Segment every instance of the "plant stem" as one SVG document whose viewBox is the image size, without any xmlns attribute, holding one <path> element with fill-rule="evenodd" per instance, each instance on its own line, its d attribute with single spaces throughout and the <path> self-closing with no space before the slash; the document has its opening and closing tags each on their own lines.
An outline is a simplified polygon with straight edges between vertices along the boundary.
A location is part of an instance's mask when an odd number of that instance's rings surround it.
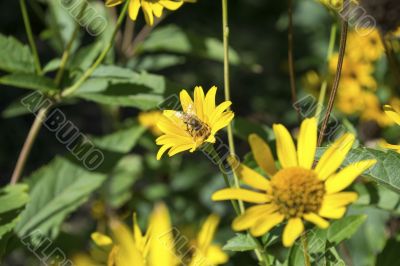
<svg viewBox="0 0 400 266">
<path fill-rule="evenodd" d="M 304 232 L 301 236 L 301 240 L 303 249 L 304 260 L 305 266 L 311 266 L 310 259 L 310 257 L 308 253 L 308 242 L 307 237 L 305 233 Z"/>
<path fill-rule="evenodd" d="M 42 123 L 46 117 L 47 115 L 48 110 L 53 106 L 51 105 L 46 106 L 48 107 L 44 107 L 39 110 L 37 115 L 31 127 L 18 158 L 17 162 L 12 175 L 10 183 L 11 184 L 13 185 L 17 183 L 21 176 L 22 172 L 24 168 L 34 142 L 40 130 Z"/>
<path fill-rule="evenodd" d="M 222 18 L 223 16 L 222 23 L 223 37 L 224 59 L 224 87 L 225 101 L 230 101 L 230 88 L 229 65 L 229 36 L 228 13 L 228 0 L 222 0 Z M 227 127 L 228 141 L 231 156 L 235 154 L 235 150 L 232 125 L 231 122 Z M 240 187 L 238 178 L 234 172 L 233 174 L 235 187 L 238 188 Z M 242 214 L 244 211 L 244 206 L 242 200 L 237 200 Z"/>
<path fill-rule="evenodd" d="M 37 49 L 33 35 L 28 14 L 26 5 L 25 0 L 20 0 L 20 6 L 26 31 L 31 50 L 31 51 L 33 55 L 34 63 L 36 72 L 38 75 L 42 75 L 42 71 Z"/>
<path fill-rule="evenodd" d="M 293 57 L 293 7 L 292 0 L 288 0 L 288 17 L 289 21 L 288 30 L 288 62 L 290 81 L 291 94 L 292 100 L 292 104 L 296 111 L 298 118 L 299 122 L 301 122 L 301 117 L 299 109 L 296 105 L 297 100 L 297 96 L 295 80 L 294 60 Z"/>
<path fill-rule="evenodd" d="M 79 32 L 80 27 L 79 23 L 76 23 L 75 28 L 68 43 L 67 44 L 62 56 L 59 69 L 58 70 L 56 74 L 55 81 L 55 83 L 57 87 L 60 85 L 64 72 L 67 61 L 68 62 L 73 44 Z M 79 21 L 83 14 L 87 6 L 87 3 L 84 3 L 80 12 L 78 16 L 78 21 Z"/>
<path fill-rule="evenodd" d="M 326 59 L 326 65 L 324 73 L 325 78 L 324 79 L 323 83 L 321 84 L 320 93 L 319 97 L 316 111 L 315 116 L 319 122 L 322 111 L 324 104 L 328 82 L 329 68 L 329 62 L 334 50 L 336 38 L 337 29 L 337 25 L 335 21 L 331 26 L 330 36 L 328 49 Z"/>
<path fill-rule="evenodd" d="M 337 92 L 339 86 L 343 64 L 345 54 L 347 38 L 348 27 L 348 23 L 346 18 L 342 18 L 341 35 L 339 51 L 339 56 L 337 65 L 337 69 L 332 89 L 328 103 L 327 109 L 322 125 L 318 139 L 318 146 L 322 146 L 321 145 L 323 141 L 326 128 L 330 117 Z M 343 5 L 346 7 L 349 0 L 345 0 Z"/>
<path fill-rule="evenodd" d="M 63 97 L 67 97 L 71 95 L 77 91 L 80 87 L 93 73 L 98 66 L 102 63 L 106 56 L 113 46 L 114 42 L 114 40 L 123 21 L 126 15 L 128 6 L 130 1 L 129 0 L 125 2 L 125 3 L 118 18 L 117 23 L 114 29 L 112 36 L 109 41 L 107 45 L 99 56 L 90 68 L 85 71 L 85 72 L 79 80 L 74 84 L 70 87 L 65 89 L 62 93 L 61 96 Z"/>
</svg>

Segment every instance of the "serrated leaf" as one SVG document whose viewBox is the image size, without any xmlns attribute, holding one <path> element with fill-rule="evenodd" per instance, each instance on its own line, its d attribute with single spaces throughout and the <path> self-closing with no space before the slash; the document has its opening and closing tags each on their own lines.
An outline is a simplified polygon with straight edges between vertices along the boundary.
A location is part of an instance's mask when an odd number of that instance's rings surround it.
<svg viewBox="0 0 400 266">
<path fill-rule="evenodd" d="M 27 191 L 28 191 L 28 186 L 24 184 L 16 184 L 18 185 L 7 186 L 1 189 L 0 192 L 0 242 L 4 235 L 12 230 L 15 226 L 19 218 L 19 214 L 24 206 L 28 202 L 29 198 Z"/>
<path fill-rule="evenodd" d="M 373 167 L 366 172 L 362 175 L 373 180 L 393 191 L 400 194 L 400 171 L 398 166 L 400 165 L 400 154 L 396 152 L 388 150 L 389 151 L 384 151 L 368 148 L 362 147 L 364 148 L 356 148 L 351 150 L 344 161 L 343 166 L 345 166 L 358 161 L 372 159 L 378 160 L 374 167 Z M 318 154 L 321 155 L 327 148 L 318 148 Z"/>
<path fill-rule="evenodd" d="M 33 57 L 30 51 L 29 47 L 21 43 L 13 37 L 7 37 L 1 34 L 0 35 L 0 70 L 3 70 L 7 72 L 34 73 L 34 62 Z"/>
<path fill-rule="evenodd" d="M 0 77 L 0 84 L 11 86 L 24 89 L 36 90 L 44 92 L 52 92 L 57 91 L 57 87 L 52 80 L 48 78 L 43 76 L 39 76 L 35 74 L 21 73 L 16 73 Z"/>
<path fill-rule="evenodd" d="M 242 252 L 256 249 L 257 245 L 250 235 L 246 234 L 236 234 L 236 236 L 228 240 L 226 244 L 223 246 L 223 250 L 232 251 L 237 251 Z"/>
<path fill-rule="evenodd" d="M 335 245 L 339 244 L 341 242 L 346 239 L 349 239 L 353 234 L 357 232 L 361 225 L 366 221 L 367 217 L 366 215 L 352 215 L 343 218 L 332 223 L 328 230 L 327 237 L 328 240 Z"/>
<path fill-rule="evenodd" d="M 58 234 L 59 227 L 67 216 L 85 202 L 93 191 L 100 187 L 106 178 L 104 174 L 90 172 L 71 162 L 61 157 L 57 157 L 47 165 L 41 168 L 32 174 L 29 179 L 31 182 L 30 201 L 21 215 L 21 219 L 18 223 L 16 229 L 17 234 L 21 237 L 25 236 L 35 230 L 40 231 L 42 235 L 46 235 L 53 238 Z"/>
</svg>

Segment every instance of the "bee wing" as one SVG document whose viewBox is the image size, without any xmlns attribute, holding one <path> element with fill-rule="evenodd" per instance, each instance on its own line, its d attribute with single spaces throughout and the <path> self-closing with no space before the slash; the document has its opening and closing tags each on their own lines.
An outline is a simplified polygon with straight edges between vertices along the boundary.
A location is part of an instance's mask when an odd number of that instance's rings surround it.
<svg viewBox="0 0 400 266">
<path fill-rule="evenodd" d="M 186 113 L 188 114 L 195 115 L 196 115 L 196 111 L 195 107 L 193 103 L 192 103 L 188 105 Z"/>
<path fill-rule="evenodd" d="M 184 119 L 185 115 L 184 113 L 180 111 L 176 111 L 174 114 L 177 118 L 182 119 Z"/>
</svg>

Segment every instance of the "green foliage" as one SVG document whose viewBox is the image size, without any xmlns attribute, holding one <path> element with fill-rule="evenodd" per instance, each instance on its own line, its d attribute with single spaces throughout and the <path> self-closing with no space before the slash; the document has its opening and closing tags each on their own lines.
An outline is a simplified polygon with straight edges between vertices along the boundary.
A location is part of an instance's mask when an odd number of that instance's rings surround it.
<svg viewBox="0 0 400 266">
<path fill-rule="evenodd" d="M 17 40 L 13 37 L 7 37 L 1 34 L 0 35 L 0 70 L 9 72 L 30 73 L 34 73 L 34 64 L 33 57 L 30 51 L 28 46 L 24 45 Z"/>
<path fill-rule="evenodd" d="M 253 250 L 257 247 L 257 245 L 254 240 L 250 235 L 246 234 L 236 234 L 236 236 L 228 240 L 226 244 L 223 247 L 224 250 L 231 251 L 237 251 L 242 252 L 246 251 Z"/>
<path fill-rule="evenodd" d="M 53 92 L 57 91 L 56 86 L 52 80 L 48 78 L 43 76 L 39 76 L 35 74 L 21 73 L 16 73 L 8 75 L 2 76 L 0 79 L 0 84 L 11 86 L 19 88 L 26 89 L 37 90 L 43 92 Z"/>
</svg>

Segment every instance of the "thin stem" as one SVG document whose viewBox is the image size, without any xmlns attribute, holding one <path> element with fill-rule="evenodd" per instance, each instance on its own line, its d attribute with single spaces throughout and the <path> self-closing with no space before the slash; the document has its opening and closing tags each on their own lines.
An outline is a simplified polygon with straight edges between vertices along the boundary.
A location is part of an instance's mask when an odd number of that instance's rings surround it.
<svg viewBox="0 0 400 266">
<path fill-rule="evenodd" d="M 29 42 L 33 55 L 34 63 L 37 75 L 41 75 L 42 74 L 42 70 L 38 54 L 37 49 L 33 35 L 30 23 L 29 15 L 28 14 L 26 5 L 25 0 L 19 0 L 24 23 Z"/>
<path fill-rule="evenodd" d="M 93 73 L 98 66 L 102 63 L 106 56 L 113 46 L 116 35 L 126 15 L 128 6 L 130 1 L 126 1 L 117 21 L 117 23 L 114 29 L 112 36 L 109 41 L 107 45 L 99 56 L 90 68 L 85 71 L 85 72 L 79 80 L 74 84 L 70 87 L 65 89 L 62 93 L 61 96 L 63 97 L 67 97 L 71 95 L 77 91 L 80 87 Z"/>
<path fill-rule="evenodd" d="M 301 117 L 299 109 L 296 105 L 297 101 L 297 96 L 295 80 L 294 60 L 293 55 L 293 7 L 292 0 L 288 0 L 288 17 L 289 21 L 288 30 L 288 63 L 289 69 L 290 83 L 292 102 L 292 104 L 295 109 L 296 110 L 299 122 L 301 121 Z"/>
<path fill-rule="evenodd" d="M 127 52 L 132 41 L 134 34 L 135 24 L 136 23 L 129 18 L 126 18 L 125 28 L 124 31 L 123 38 L 121 46 L 121 51 L 124 55 Z"/>
<path fill-rule="evenodd" d="M 323 141 L 325 132 L 333 107 L 333 106 L 337 92 L 337 90 L 339 86 L 342 68 L 345 54 L 347 38 L 348 27 L 348 23 L 346 19 L 346 18 L 342 19 L 341 34 L 341 35 L 339 51 L 339 56 L 337 65 L 337 69 L 332 89 L 328 103 L 327 110 L 323 121 L 318 140 L 318 146 L 322 146 L 321 145 Z M 345 0 L 344 2 L 344 6 L 347 6 L 347 2 L 350 0 Z"/>
<path fill-rule="evenodd" d="M 34 142 L 40 130 L 42 123 L 43 122 L 47 115 L 48 110 L 53 106 L 51 105 L 47 105 L 49 106 L 44 107 L 39 110 L 37 115 L 33 123 L 20 153 L 14 170 L 11 179 L 10 184 L 16 184 L 20 178 L 24 168 Z"/>
<path fill-rule="evenodd" d="M 310 257 L 308 253 L 308 242 L 307 237 L 305 233 L 304 232 L 301 236 L 301 241 L 303 249 L 304 259 L 305 266 L 311 266 Z"/>
<path fill-rule="evenodd" d="M 337 29 L 337 25 L 336 22 L 332 24 L 330 34 L 329 44 L 326 59 L 326 64 L 324 76 L 325 76 L 323 83 L 321 84 L 320 93 L 319 97 L 316 111 L 315 116 L 319 122 L 322 111 L 324 104 L 326 93 L 328 83 L 329 63 L 330 59 L 332 56 L 334 50 L 336 38 Z"/>
<path fill-rule="evenodd" d="M 75 28 L 68 43 L 67 44 L 62 56 L 59 69 L 58 70 L 56 74 L 55 81 L 57 88 L 60 84 L 63 76 L 64 75 L 65 67 L 69 59 L 72 47 L 74 42 L 78 35 L 80 27 L 79 23 L 76 23 Z M 83 14 L 87 6 L 87 3 L 84 3 L 80 12 L 78 16 L 78 21 L 79 21 Z"/>
<path fill-rule="evenodd" d="M 222 0 L 222 18 L 223 16 L 222 23 L 223 37 L 224 59 L 224 87 L 225 101 L 230 101 L 230 88 L 229 65 L 229 36 L 228 13 L 228 0 Z M 228 140 L 230 154 L 233 155 L 235 154 L 235 150 L 233 134 L 232 124 L 230 123 L 227 128 Z M 240 187 L 238 177 L 233 173 L 235 187 L 238 188 Z M 242 201 L 238 199 L 239 206 L 242 214 L 244 211 L 244 206 Z"/>
</svg>

